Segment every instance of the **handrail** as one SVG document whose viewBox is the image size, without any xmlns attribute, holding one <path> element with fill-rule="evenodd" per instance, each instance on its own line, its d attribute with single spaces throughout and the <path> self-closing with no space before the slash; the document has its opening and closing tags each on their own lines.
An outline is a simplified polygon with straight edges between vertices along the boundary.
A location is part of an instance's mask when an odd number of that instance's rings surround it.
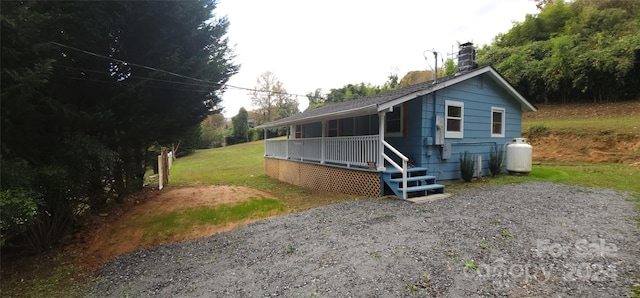
<svg viewBox="0 0 640 298">
<path fill-rule="evenodd" d="M 386 147 L 398 156 L 404 161 L 408 161 L 408 158 L 405 156 L 395 148 L 388 143 L 384 140 L 382 140 L 384 146 Z"/>
<path fill-rule="evenodd" d="M 405 156 L 395 148 L 389 144 L 385 140 L 381 140 L 382 144 L 388 149 L 402 159 L 402 168 L 394 161 L 383 152 L 380 152 L 386 161 L 387 161 L 402 173 L 403 196 L 403 199 L 407 200 L 407 186 L 408 158 Z"/>
</svg>

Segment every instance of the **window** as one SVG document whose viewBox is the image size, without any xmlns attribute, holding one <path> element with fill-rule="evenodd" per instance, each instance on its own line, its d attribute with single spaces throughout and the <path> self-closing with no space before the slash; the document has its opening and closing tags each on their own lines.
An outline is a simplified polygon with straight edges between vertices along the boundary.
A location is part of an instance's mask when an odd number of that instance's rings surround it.
<svg viewBox="0 0 640 298">
<path fill-rule="evenodd" d="M 386 114 L 386 119 L 385 132 L 392 135 L 396 134 L 398 135 L 402 134 L 403 122 L 403 107 L 399 105 L 394 107 L 393 112 Z"/>
<path fill-rule="evenodd" d="M 303 138 L 304 134 L 303 133 L 303 125 L 297 124 L 294 128 L 294 137 L 295 139 L 299 139 Z"/>
<path fill-rule="evenodd" d="M 446 120 L 445 125 L 445 138 L 463 138 L 464 124 L 464 103 L 462 102 L 451 101 L 447 100 L 445 103 L 445 116 Z"/>
<path fill-rule="evenodd" d="M 505 110 L 504 108 L 500 108 L 492 107 L 491 112 L 491 137 L 504 137 L 505 129 Z"/>
<path fill-rule="evenodd" d="M 364 135 L 372 135 L 378 133 L 378 114 L 370 115 L 329 120 L 326 121 L 325 130 L 325 137 L 359 136 Z M 310 129 L 308 126 L 304 132 L 307 138 L 310 134 Z"/>
<path fill-rule="evenodd" d="M 337 137 L 338 135 L 338 120 L 329 120 L 327 123 L 327 136 L 330 137 Z"/>
<path fill-rule="evenodd" d="M 340 130 L 339 136 L 353 136 L 354 134 L 354 130 L 355 122 L 354 118 L 344 118 L 339 120 L 340 124 L 340 127 L 339 132 Z"/>
<path fill-rule="evenodd" d="M 355 118 L 356 120 L 356 134 L 359 135 L 371 135 L 372 128 L 370 124 L 371 122 L 370 118 L 373 116 L 369 115 L 365 115 L 367 116 L 362 116 Z"/>
</svg>

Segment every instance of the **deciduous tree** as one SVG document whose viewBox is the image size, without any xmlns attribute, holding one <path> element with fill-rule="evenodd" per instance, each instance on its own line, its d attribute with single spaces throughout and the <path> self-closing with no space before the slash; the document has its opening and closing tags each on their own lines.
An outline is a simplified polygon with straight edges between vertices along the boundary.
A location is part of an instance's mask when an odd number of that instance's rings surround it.
<svg viewBox="0 0 640 298">
<path fill-rule="evenodd" d="M 640 94 L 640 34 L 640 1 L 602 1 L 580 0 L 567 2 L 559 1 L 539 1 L 541 12 L 536 15 L 528 15 L 522 23 L 516 23 L 509 32 L 497 36 L 494 43 L 478 51 L 478 63 L 482 65 L 492 65 L 500 71 L 511 84 L 515 86 L 528 98 L 535 102 L 604 101 L 633 98 Z"/>
<path fill-rule="evenodd" d="M 274 73 L 267 71 L 257 78 L 256 85 L 251 95 L 252 106 L 256 108 L 255 112 L 262 116 L 256 124 L 262 124 L 299 113 L 298 103 L 297 99 L 288 93 L 282 82 L 278 80 Z"/>
</svg>

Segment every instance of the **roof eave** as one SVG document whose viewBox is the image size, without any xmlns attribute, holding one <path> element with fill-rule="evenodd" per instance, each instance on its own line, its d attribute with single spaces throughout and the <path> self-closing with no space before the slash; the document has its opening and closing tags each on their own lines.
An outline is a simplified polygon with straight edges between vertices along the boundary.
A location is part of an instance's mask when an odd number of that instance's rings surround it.
<svg viewBox="0 0 640 298">
<path fill-rule="evenodd" d="M 492 68 L 488 67 L 474 71 L 472 71 L 459 75 L 452 79 L 446 80 L 442 82 L 435 81 L 429 88 L 411 93 L 399 98 L 380 105 L 379 108 L 379 112 L 389 108 L 413 99 L 445 88 L 456 84 L 460 82 L 487 72 L 491 71 L 495 72 Z"/>
<path fill-rule="evenodd" d="M 534 112 L 538 110 L 517 91 L 512 85 L 508 83 L 504 77 L 491 67 L 489 73 L 493 78 L 499 82 L 506 90 L 506 91 L 520 102 L 522 112 Z"/>
<path fill-rule="evenodd" d="M 493 67 L 486 67 L 477 70 L 464 73 L 452 79 L 446 80 L 442 82 L 435 82 L 428 89 L 419 90 L 387 102 L 380 104 L 373 104 L 362 107 L 336 112 L 316 115 L 284 121 L 277 121 L 264 124 L 256 128 L 267 128 L 287 126 L 293 124 L 302 124 L 327 120 L 350 116 L 359 116 L 373 114 L 391 109 L 392 107 L 413 99 L 439 90 L 476 76 L 487 73 L 513 97 L 520 103 L 522 112 L 532 112 L 538 110 L 505 80 Z"/>
<path fill-rule="evenodd" d="M 256 127 L 257 128 L 267 128 L 280 127 L 287 126 L 293 124 L 302 124 L 322 121 L 336 119 L 344 117 L 353 116 L 360 116 L 374 114 L 378 113 L 378 107 L 374 104 L 367 106 L 346 110 L 330 113 L 311 116 L 281 122 L 277 121 L 264 124 Z"/>
</svg>

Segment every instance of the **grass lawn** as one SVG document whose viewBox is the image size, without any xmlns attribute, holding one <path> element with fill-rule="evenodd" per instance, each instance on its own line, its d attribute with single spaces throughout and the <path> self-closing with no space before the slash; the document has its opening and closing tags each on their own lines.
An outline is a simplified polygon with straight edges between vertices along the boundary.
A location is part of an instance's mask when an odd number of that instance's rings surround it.
<svg viewBox="0 0 640 298">
<path fill-rule="evenodd" d="M 266 199 L 256 199 L 237 204 L 219 206 L 215 208 L 196 208 L 171 212 L 157 216 L 142 218 L 133 221 L 129 224 L 144 227 L 152 235 L 184 233 L 194 226 L 239 221 L 248 218 L 262 218 L 274 215 L 298 211 L 333 203 L 356 199 L 349 196 L 308 190 L 274 180 L 264 174 L 263 156 L 264 142 L 260 141 L 215 149 L 200 150 L 189 156 L 178 159 L 173 165 L 170 175 L 170 187 L 206 185 L 235 185 L 246 186 L 271 192 L 276 200 Z M 487 177 L 479 182 L 449 184 L 446 191 L 453 193 L 463 191 L 468 188 L 519 183 L 527 181 L 544 181 L 592 187 L 601 187 L 631 192 L 640 212 L 640 168 L 622 164 L 602 163 L 534 162 L 533 171 L 527 176 L 515 176 L 503 175 L 493 178 Z M 22 275 L 29 279 L 11 281 L 3 280 L 0 296 L 53 297 L 82 296 L 81 285 L 74 277 L 78 274 L 77 269 L 68 263 L 52 260 L 41 262 L 35 259 Z M 593 135 L 610 134 L 640 134 L 640 116 L 634 115 L 613 115 L 606 117 L 539 117 L 523 120 L 523 132 L 532 127 L 541 126 L 552 132 Z M 54 258 L 65 254 L 61 252 L 51 252 L 39 258 Z M 40 263 L 48 264 L 47 268 L 41 268 Z M 640 294 L 640 288 L 634 289 Z"/>
<path fill-rule="evenodd" d="M 610 118 L 584 118 L 580 117 L 553 119 L 532 119 L 523 121 L 523 132 L 529 131 L 533 127 L 546 127 L 551 129 L 556 133 L 562 134 L 589 135 L 604 135 L 613 134 L 640 135 L 640 115 L 625 116 Z"/>
<path fill-rule="evenodd" d="M 171 170 L 171 185 L 218 184 L 241 185 L 269 191 L 282 200 L 292 211 L 305 209 L 339 201 L 348 200 L 348 197 L 335 194 L 323 194 L 303 189 L 299 187 L 274 180 L 264 175 L 263 156 L 263 141 L 244 144 L 215 149 L 201 150 L 190 156 L 179 159 Z M 470 184 L 456 183 L 447 186 L 447 190 L 454 192 L 470 187 L 479 187 L 489 185 L 498 185 L 515 183 L 527 181 L 544 181 L 592 187 L 608 188 L 631 192 L 636 199 L 640 208 L 640 176 L 640 167 L 635 167 L 622 164 L 598 163 L 539 162 L 535 162 L 532 172 L 527 176 L 515 176 L 503 175 L 493 178 L 486 178 L 483 182 Z M 548 121 L 546 125 L 552 131 L 565 128 L 563 121 Z M 528 120 L 523 126 L 531 125 Z M 606 125 L 600 127 L 609 128 L 613 126 Z"/>
<path fill-rule="evenodd" d="M 194 154 L 179 159 L 173 164 L 170 174 L 170 182 L 172 186 L 182 186 L 198 184 L 213 185 L 221 184 L 230 185 L 242 185 L 251 186 L 256 183 L 255 177 L 264 174 L 263 162 L 264 142 L 260 141 L 230 146 L 221 148 L 196 151 Z M 266 186 L 258 188 L 264 189 Z"/>
<path fill-rule="evenodd" d="M 246 186 L 270 192 L 286 206 L 288 211 L 298 211 L 333 203 L 353 199 L 353 196 L 307 190 L 300 187 L 275 180 L 264 174 L 264 141 L 257 141 L 227 147 L 203 150 L 199 150 L 189 156 L 181 158 L 174 162 L 170 174 L 170 183 L 171 187 L 202 185 L 233 185 Z"/>
<path fill-rule="evenodd" d="M 491 185 L 502 185 L 518 183 L 529 181 L 542 181 L 589 187 L 607 188 L 624 191 L 631 193 L 637 203 L 638 211 L 640 211 L 640 182 L 640 167 L 635 167 L 622 164 L 602 163 L 580 163 L 558 162 L 535 162 L 532 168 L 532 172 L 527 176 L 520 176 L 502 175 L 495 177 L 484 177 L 483 181 L 470 183 L 459 183 L 448 185 L 447 190 L 454 192 L 470 188 L 474 188 Z"/>
<path fill-rule="evenodd" d="M 227 204 L 219 206 L 215 208 L 203 207 L 179 210 L 151 216 L 144 216 L 128 223 L 129 226 L 144 230 L 144 236 L 143 243 L 149 243 L 156 239 L 171 237 L 175 235 L 188 233 L 198 226 L 222 224 L 256 218 L 260 219 L 285 213 L 287 208 L 277 200 L 273 199 L 254 199 L 247 201 L 234 204 Z"/>
</svg>

